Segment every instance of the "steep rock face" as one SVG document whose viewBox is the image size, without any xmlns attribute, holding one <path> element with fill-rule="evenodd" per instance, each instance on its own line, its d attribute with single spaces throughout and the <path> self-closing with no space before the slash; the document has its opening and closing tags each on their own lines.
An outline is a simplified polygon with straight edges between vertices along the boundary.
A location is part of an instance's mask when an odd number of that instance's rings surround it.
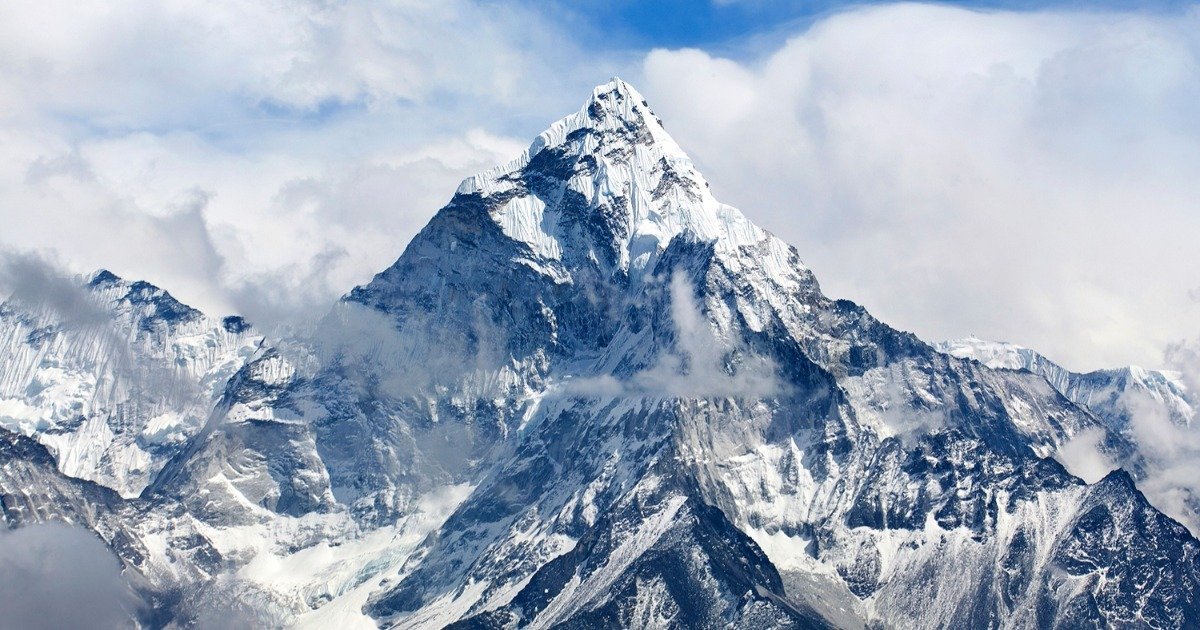
<svg viewBox="0 0 1200 630">
<path fill-rule="evenodd" d="M 1129 454 L 1131 444 L 1035 373 L 997 369 L 941 353 L 909 334 L 890 328 L 853 303 L 826 298 L 795 250 L 719 202 L 636 90 L 616 79 L 596 89 L 582 109 L 549 128 L 514 162 L 466 180 L 393 266 L 345 296 L 311 336 L 258 349 L 212 397 L 210 412 L 137 501 L 81 499 L 85 483 L 54 472 L 35 451 L 10 457 L 26 475 L 0 476 L 0 493 L 32 497 L 29 487 L 55 487 L 53 503 L 106 515 L 145 542 L 144 562 L 133 566 L 182 624 L 222 601 L 262 601 L 254 619 L 314 627 L 364 622 L 399 627 L 972 627 L 1187 626 L 1199 618 L 1197 540 L 1151 507 L 1122 472 L 1088 486 L 1045 457 L 1084 433 L 1117 458 Z"/>
<path fill-rule="evenodd" d="M 313 427 L 303 419 L 303 412 L 291 397 L 291 390 L 304 383 L 295 366 L 274 348 L 263 348 L 232 377 L 222 397 L 216 401 L 208 422 L 192 439 L 187 449 L 179 452 L 164 468 L 149 491 L 151 495 L 168 499 L 181 498 L 192 512 L 211 522 L 234 523 L 247 518 L 253 520 L 260 507 L 281 515 L 299 516 L 313 512 L 329 512 L 335 503 L 327 470 L 317 451 Z"/>
<path fill-rule="evenodd" d="M 993 368 L 1024 370 L 1043 376 L 1059 391 L 1071 401 L 1092 411 L 1112 429 L 1122 431 L 1128 427 L 1132 414 L 1144 407 L 1151 405 L 1177 425 L 1190 426 L 1197 413 L 1196 393 L 1188 391 L 1178 373 L 1146 369 L 1136 366 L 1098 370 L 1085 373 L 1070 372 L 1033 350 L 1012 344 L 968 338 L 934 344 L 939 351 L 961 358 L 972 359 Z"/>
<path fill-rule="evenodd" d="M 1068 399 L 1094 414 L 1106 427 L 1128 439 L 1134 447 L 1122 457 L 1117 453 L 1093 453 L 1093 435 L 1084 434 L 1056 455 L 1063 461 L 1085 470 L 1103 464 L 1104 470 L 1089 472 L 1093 475 L 1122 465 L 1132 472 L 1139 486 L 1153 504 L 1184 523 L 1194 534 L 1200 531 L 1200 494 L 1196 485 L 1195 457 L 1200 456 L 1200 426 L 1194 423 L 1199 403 L 1194 392 L 1189 392 L 1180 373 L 1150 370 L 1134 366 L 1077 373 L 1066 370 L 1035 351 L 1012 344 L 969 338 L 935 344 L 939 350 L 951 355 L 974 360 L 993 368 L 1023 370 L 1042 376 Z"/>
<path fill-rule="evenodd" d="M 261 340 L 238 316 L 215 320 L 177 301 L 168 293 L 148 283 L 126 281 L 104 270 L 82 281 L 73 313 L 48 301 L 29 303 L 11 300 L 0 306 L 0 426 L 35 438 L 53 453 L 59 469 L 70 476 L 100 483 L 130 498 L 138 495 L 160 469 L 204 425 L 213 404 L 228 381 Z"/>
</svg>

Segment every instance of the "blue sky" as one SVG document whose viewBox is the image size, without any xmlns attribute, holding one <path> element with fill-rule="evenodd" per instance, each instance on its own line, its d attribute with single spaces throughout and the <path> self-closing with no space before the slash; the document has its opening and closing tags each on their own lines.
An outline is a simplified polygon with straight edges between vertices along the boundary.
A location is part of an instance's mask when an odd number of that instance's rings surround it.
<svg viewBox="0 0 1200 630">
<path fill-rule="evenodd" d="M 592 46 L 637 48 L 656 47 L 696 47 L 736 51 L 745 46 L 756 46 L 792 34 L 824 16 L 846 9 L 886 3 L 869 0 L 850 1 L 822 0 L 729 0 L 725 2 L 706 2 L 691 0 L 585 0 L 565 1 L 557 0 L 551 3 L 563 18 L 587 32 Z M 1116 0 L 981 0 L 964 2 L 938 2 L 938 4 L 984 10 L 1078 10 L 1093 11 L 1126 10 L 1169 12 L 1185 9 L 1189 3 L 1167 0 L 1150 0 L 1135 3 Z"/>
<path fill-rule="evenodd" d="M 1200 335 L 1200 202 L 1200 9 L 1194 2 L 910 3 L 601 1 L 451 0 L 428 2 L 289 0 L 114 0 L 100 4 L 45 0 L 11 6 L 0 30 L 0 250 L 34 251 L 73 273 L 103 267 L 165 286 L 189 303 L 215 313 L 240 312 L 267 327 L 322 311 L 331 300 L 390 264 L 465 177 L 512 158 L 549 124 L 579 107 L 593 86 L 616 74 L 637 86 L 724 201 L 795 246 L 831 296 L 855 299 L 887 322 L 931 340 L 975 335 L 1033 346 L 1077 370 L 1129 363 L 1173 366 L 1166 351 Z"/>
</svg>

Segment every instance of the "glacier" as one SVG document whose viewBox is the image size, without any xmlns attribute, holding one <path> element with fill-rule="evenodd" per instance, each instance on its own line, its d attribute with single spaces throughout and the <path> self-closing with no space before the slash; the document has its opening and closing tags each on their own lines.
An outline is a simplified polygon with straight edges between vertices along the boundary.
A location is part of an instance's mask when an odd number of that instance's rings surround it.
<svg viewBox="0 0 1200 630">
<path fill-rule="evenodd" d="M 1073 398 L 1069 377 L 1021 357 L 998 365 L 991 355 L 932 345 L 881 322 L 853 302 L 827 298 L 796 250 L 713 197 L 709 186 L 636 89 L 616 78 L 594 90 L 581 109 L 551 126 L 512 162 L 465 180 L 391 266 L 344 296 L 305 337 L 266 340 L 243 322 L 212 319 L 166 298 L 166 292 L 100 273 L 80 283 L 104 310 L 111 340 L 88 326 L 58 326 L 34 304 L 4 306 L 0 505 L 9 528 L 59 519 L 88 527 L 113 550 L 147 605 L 135 622 L 146 627 L 219 625 L 435 628 L 594 627 L 677 628 L 1197 627 L 1200 620 L 1200 541 L 1145 499 L 1135 466 L 1086 483 L 1053 457 L 1084 435 L 1112 461 L 1138 463 L 1138 443 L 1097 403 L 1104 394 Z M 171 378 L 143 385 L 141 371 Z"/>
</svg>

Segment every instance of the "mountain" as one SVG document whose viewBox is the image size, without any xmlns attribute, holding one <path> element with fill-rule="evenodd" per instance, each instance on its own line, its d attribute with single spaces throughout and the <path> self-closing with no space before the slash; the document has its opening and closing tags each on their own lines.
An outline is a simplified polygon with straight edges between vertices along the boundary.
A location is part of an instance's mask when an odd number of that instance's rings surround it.
<svg viewBox="0 0 1200 630">
<path fill-rule="evenodd" d="M 1076 373 L 1067 370 L 1033 350 L 1012 344 L 969 338 L 934 344 L 939 350 L 957 357 L 972 359 L 993 368 L 1023 370 L 1045 377 L 1063 396 L 1092 413 L 1109 429 L 1120 434 L 1135 446 L 1126 458 L 1116 458 L 1093 452 L 1093 442 L 1099 434 L 1080 434 L 1055 456 L 1083 476 L 1095 476 L 1122 465 L 1132 471 L 1140 488 L 1154 505 L 1187 526 L 1193 534 L 1200 534 L 1200 467 L 1196 463 L 1200 455 L 1200 426 L 1194 422 L 1200 405 L 1195 393 L 1188 390 L 1179 372 L 1148 370 L 1135 366 Z"/>
<path fill-rule="evenodd" d="M 169 293 L 148 283 L 126 281 L 106 270 L 78 280 L 73 301 L 61 302 L 48 295 L 33 301 L 13 299 L 0 304 L 0 427 L 34 437 L 51 451 L 60 470 L 69 476 L 97 482 L 129 498 L 138 496 L 164 464 L 194 436 L 209 418 L 214 397 L 261 341 L 241 318 L 212 319 L 174 299 Z"/>
<path fill-rule="evenodd" d="M 827 299 L 797 251 L 714 198 L 707 183 L 632 86 L 616 79 L 597 88 L 581 109 L 545 130 L 515 161 L 466 180 L 393 265 L 345 296 L 307 337 L 261 345 L 210 399 L 212 414 L 134 500 L 56 470 L 46 449 L 29 437 L 12 434 L 0 477 L 0 502 L 11 525 L 58 517 L 91 526 L 120 556 L 154 610 L 141 620 L 149 626 L 247 618 L 255 625 L 499 628 L 504 627 L 1195 627 L 1200 616 L 1200 541 L 1148 503 L 1129 474 L 1118 470 L 1089 486 L 1049 457 L 1085 433 L 1114 458 L 1130 458 L 1136 445 L 1032 372 L 993 368 L 949 355 L 881 322 L 850 301 Z"/>
<path fill-rule="evenodd" d="M 1061 393 L 1073 402 L 1092 411 L 1112 429 L 1124 432 L 1138 406 L 1148 403 L 1156 407 L 1174 423 L 1183 426 L 1190 426 L 1195 418 L 1200 405 L 1194 392 L 1188 392 L 1180 374 L 1175 372 L 1148 370 L 1137 366 L 1132 366 L 1081 373 L 1068 371 L 1035 351 L 1010 343 L 986 341 L 974 338 L 935 343 L 938 350 L 960 358 L 972 359 L 993 368 L 1024 370 L 1043 376 Z"/>
</svg>

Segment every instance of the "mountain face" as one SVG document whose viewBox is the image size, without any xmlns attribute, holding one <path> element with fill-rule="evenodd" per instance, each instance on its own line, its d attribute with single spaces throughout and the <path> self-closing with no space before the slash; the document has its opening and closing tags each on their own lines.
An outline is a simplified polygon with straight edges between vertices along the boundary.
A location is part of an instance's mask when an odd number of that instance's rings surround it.
<svg viewBox="0 0 1200 630">
<path fill-rule="evenodd" d="M 1095 435 L 1081 434 L 1058 455 L 1065 463 L 1088 469 L 1090 462 L 1099 461 L 1104 470 L 1124 466 L 1135 474 L 1140 488 L 1154 505 L 1186 525 L 1194 535 L 1200 532 L 1200 469 L 1194 464 L 1200 455 L 1200 425 L 1194 423 L 1200 404 L 1195 392 L 1188 391 L 1180 373 L 1149 370 L 1134 366 L 1079 373 L 1070 372 L 1035 351 L 1012 344 L 968 338 L 934 345 L 941 351 L 960 358 L 968 358 L 998 369 L 1024 370 L 1045 377 L 1063 396 L 1092 413 L 1108 428 L 1129 440 L 1135 447 L 1125 458 L 1103 456 L 1091 451 Z"/>
<path fill-rule="evenodd" d="M 1061 393 L 1071 401 L 1092 411 L 1113 430 L 1124 431 L 1129 427 L 1131 417 L 1143 403 L 1155 405 L 1173 424 L 1190 427 L 1200 407 L 1194 392 L 1188 392 L 1180 375 L 1173 372 L 1149 370 L 1136 366 L 1098 370 L 1086 373 L 1070 372 L 1037 352 L 1014 344 L 986 341 L 975 338 L 935 343 L 938 350 L 956 357 L 974 360 L 993 368 L 1024 370 L 1043 376 Z"/>
<path fill-rule="evenodd" d="M 1128 458 L 1136 447 L 1115 427 L 1065 396 L 1040 373 L 999 369 L 946 354 L 875 319 L 854 303 L 826 298 L 795 250 L 713 197 L 707 184 L 635 90 L 618 79 L 597 88 L 581 110 L 548 128 L 516 161 L 466 180 L 392 266 L 349 293 L 307 337 L 256 348 L 208 395 L 208 416 L 170 453 L 137 498 L 125 498 L 56 463 L 41 426 L 5 436 L 0 495 L 10 525 L 60 518 L 89 526 L 110 544 L 153 607 L 141 621 L 152 626 L 237 618 L 263 625 L 499 628 L 518 627 L 1195 627 L 1200 621 L 1200 542 L 1145 501 L 1132 476 L 1117 470 L 1090 486 L 1048 457 L 1084 433 L 1113 458 Z"/>
<path fill-rule="evenodd" d="M 62 473 L 109 487 L 129 498 L 138 496 L 168 459 L 194 437 L 210 416 L 213 400 L 261 340 L 238 316 L 216 321 L 174 299 L 170 294 L 146 282 L 129 282 L 102 270 L 81 281 L 77 298 L 68 308 L 51 300 L 25 301 L 11 300 L 0 305 L 0 427 L 35 438 L 49 449 Z"/>
</svg>

